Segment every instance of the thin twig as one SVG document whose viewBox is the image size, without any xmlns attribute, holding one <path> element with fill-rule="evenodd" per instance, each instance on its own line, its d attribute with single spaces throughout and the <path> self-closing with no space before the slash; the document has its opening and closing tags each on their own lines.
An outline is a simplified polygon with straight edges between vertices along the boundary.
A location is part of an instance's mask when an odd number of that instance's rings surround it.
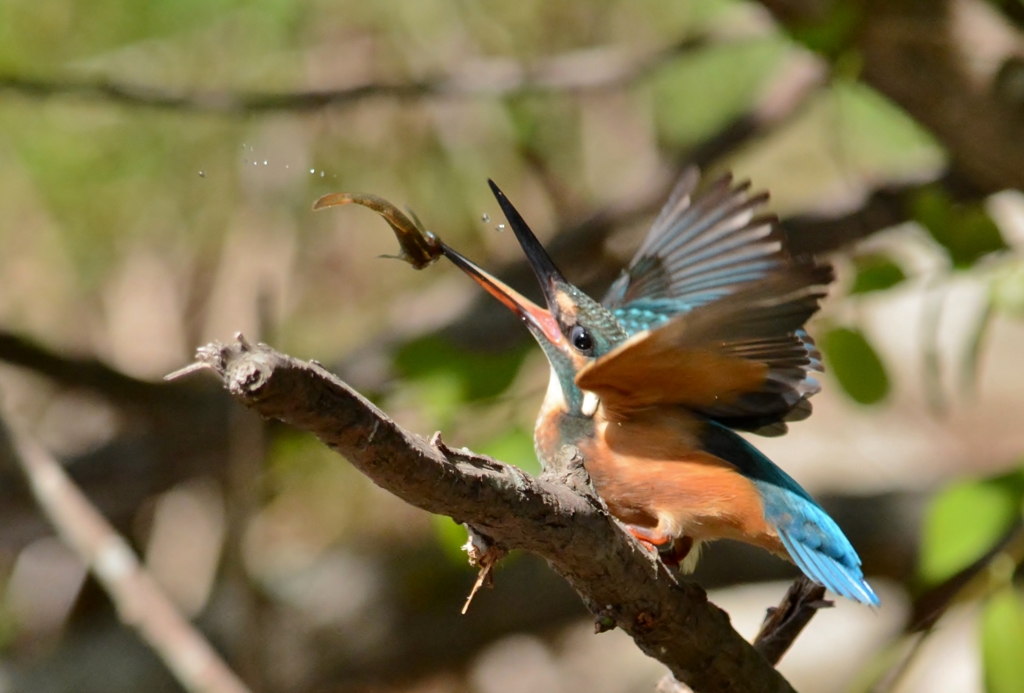
<svg viewBox="0 0 1024 693">
<path fill-rule="evenodd" d="M 249 689 L 227 666 L 206 640 L 177 610 L 140 563 L 128 544 L 95 509 L 68 477 L 59 463 L 39 445 L 22 435 L 15 434 L 0 421 L 0 454 L 22 468 L 39 505 L 61 537 L 79 556 L 108 593 L 124 623 L 134 628 L 162 659 L 183 687 L 192 693 L 248 693 Z"/>
</svg>

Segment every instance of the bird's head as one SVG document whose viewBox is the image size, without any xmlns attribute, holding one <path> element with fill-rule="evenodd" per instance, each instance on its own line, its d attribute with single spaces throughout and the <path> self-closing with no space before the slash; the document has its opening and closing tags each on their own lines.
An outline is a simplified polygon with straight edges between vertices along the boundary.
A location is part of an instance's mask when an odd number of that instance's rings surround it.
<svg viewBox="0 0 1024 693">
<path fill-rule="evenodd" d="M 538 279 L 547 304 L 546 308 L 537 305 L 446 245 L 442 244 L 443 254 L 497 299 L 519 316 L 544 350 L 552 367 L 552 380 L 559 386 L 565 409 L 569 414 L 591 416 L 595 406 L 575 384 L 575 376 L 584 365 L 609 351 L 628 337 L 624 328 L 610 311 L 568 282 L 562 275 L 522 217 L 496 185 L 489 181 L 492 190 Z"/>
</svg>

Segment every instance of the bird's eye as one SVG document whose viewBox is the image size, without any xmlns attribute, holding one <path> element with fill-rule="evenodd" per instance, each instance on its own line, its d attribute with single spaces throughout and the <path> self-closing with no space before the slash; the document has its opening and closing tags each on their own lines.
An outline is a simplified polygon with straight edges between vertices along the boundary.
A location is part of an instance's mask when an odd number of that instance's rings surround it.
<svg viewBox="0 0 1024 693">
<path fill-rule="evenodd" d="M 589 332 L 583 326 L 577 325 L 572 328 L 570 336 L 571 341 L 574 347 L 579 351 L 583 353 L 590 352 L 593 347 L 593 340 Z"/>
</svg>

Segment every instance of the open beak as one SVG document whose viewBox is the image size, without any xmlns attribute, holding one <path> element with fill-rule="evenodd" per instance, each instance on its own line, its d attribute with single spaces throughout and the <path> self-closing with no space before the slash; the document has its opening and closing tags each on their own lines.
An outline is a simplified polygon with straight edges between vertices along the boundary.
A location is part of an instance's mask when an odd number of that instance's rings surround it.
<svg viewBox="0 0 1024 693">
<path fill-rule="evenodd" d="M 487 291 L 518 315 L 527 323 L 538 337 L 542 336 L 549 342 L 556 345 L 564 345 L 565 341 L 558 319 L 560 308 L 558 297 L 560 290 L 568 284 L 532 231 L 501 190 L 489 179 L 489 185 L 518 240 L 540 284 L 547 303 L 547 309 L 538 306 L 443 243 L 441 249 L 443 254 L 478 283 Z"/>
<path fill-rule="evenodd" d="M 548 341 L 554 344 L 564 340 L 559 324 L 550 311 L 537 305 L 442 242 L 441 251 L 449 260 L 467 274 L 489 293 L 520 317 L 538 337 L 542 336 Z"/>
<path fill-rule="evenodd" d="M 494 182 L 489 179 L 488 183 L 524 252 L 540 284 L 550 311 L 557 315 L 559 310 L 559 304 L 557 298 L 559 288 L 568 284 L 541 244 L 520 214 Z"/>
</svg>

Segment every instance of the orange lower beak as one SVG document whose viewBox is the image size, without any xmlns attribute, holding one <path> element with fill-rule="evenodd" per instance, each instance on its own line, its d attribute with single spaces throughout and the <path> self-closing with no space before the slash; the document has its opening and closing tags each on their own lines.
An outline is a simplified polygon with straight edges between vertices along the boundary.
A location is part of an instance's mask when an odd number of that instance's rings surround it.
<svg viewBox="0 0 1024 693">
<path fill-rule="evenodd" d="M 558 344 L 565 341 L 558 322 L 550 311 L 537 305 L 442 242 L 441 247 L 442 254 L 473 279 L 490 294 L 519 316 L 536 334 L 541 335 L 552 344 Z"/>
</svg>

